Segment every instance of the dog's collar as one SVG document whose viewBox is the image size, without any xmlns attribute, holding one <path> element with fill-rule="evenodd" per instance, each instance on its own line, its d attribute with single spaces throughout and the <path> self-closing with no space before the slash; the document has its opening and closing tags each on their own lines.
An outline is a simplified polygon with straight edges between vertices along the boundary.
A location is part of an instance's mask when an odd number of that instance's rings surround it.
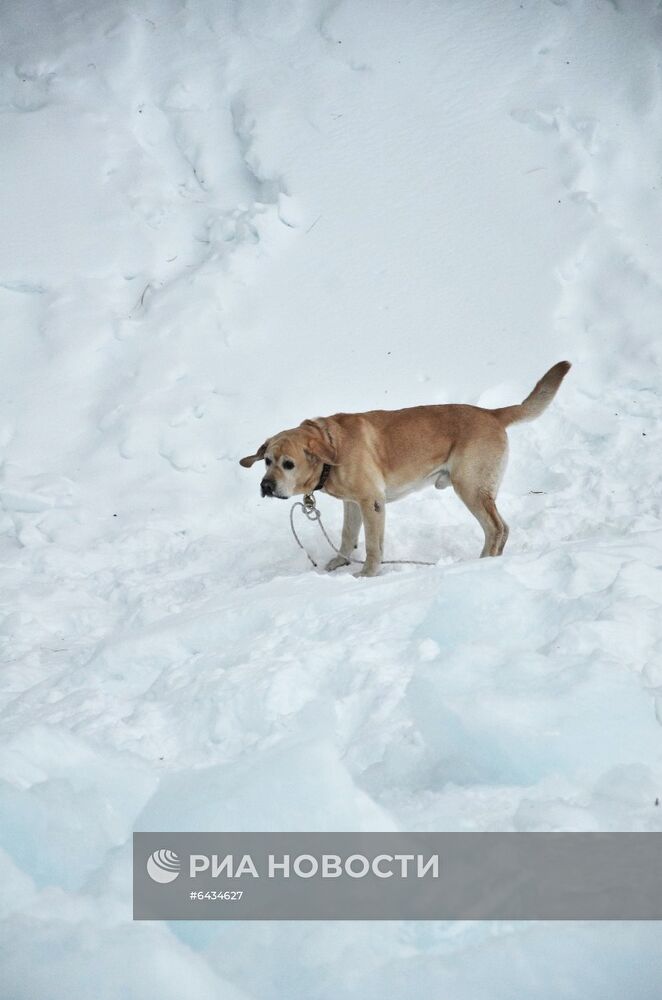
<svg viewBox="0 0 662 1000">
<path fill-rule="evenodd" d="M 318 491 L 323 489 L 325 485 L 329 475 L 331 471 L 331 466 L 325 463 L 322 470 L 319 481 L 312 492 Z"/>
</svg>

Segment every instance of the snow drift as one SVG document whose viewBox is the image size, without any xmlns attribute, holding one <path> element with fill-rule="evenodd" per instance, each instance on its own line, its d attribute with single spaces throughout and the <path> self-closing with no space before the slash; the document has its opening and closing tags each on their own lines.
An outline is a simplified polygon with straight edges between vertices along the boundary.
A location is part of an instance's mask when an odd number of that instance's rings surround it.
<svg viewBox="0 0 662 1000">
<path fill-rule="evenodd" d="M 660 13 L 653 0 L 468 2 L 130 0 L 11 0 L 4 6 L 0 89 L 2 384 L 0 413 L 4 668 L 0 709 L 0 948 L 6 998 L 316 998 L 427 996 L 573 998 L 654 998 L 658 932 L 648 925 L 398 924 L 131 924 L 130 841 L 132 829 L 662 830 L 661 422 Z M 512 533 L 503 559 L 478 561 L 481 532 L 451 491 L 416 495 L 388 508 L 387 556 L 436 560 L 435 567 L 387 569 L 374 581 L 314 573 L 288 533 L 286 508 L 259 499 L 258 478 L 236 462 L 272 432 L 318 414 L 434 402 L 517 403 L 546 368 L 563 356 L 574 362 L 561 393 L 539 421 L 511 431 L 511 460 L 499 501 Z M 322 497 L 325 520 L 337 535 L 341 505 Z M 310 533 L 306 541 L 323 558 L 322 541 Z"/>
</svg>

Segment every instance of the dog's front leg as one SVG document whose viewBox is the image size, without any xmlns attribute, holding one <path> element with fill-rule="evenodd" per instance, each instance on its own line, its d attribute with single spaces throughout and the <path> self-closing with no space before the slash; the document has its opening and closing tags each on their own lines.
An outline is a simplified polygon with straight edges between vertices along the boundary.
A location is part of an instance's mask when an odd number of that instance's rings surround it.
<svg viewBox="0 0 662 1000">
<path fill-rule="evenodd" d="M 352 551 L 356 548 L 362 522 L 361 510 L 358 504 L 352 501 L 343 500 L 343 523 L 340 550 L 340 554 L 331 559 L 325 567 L 327 571 L 332 571 L 342 566 L 349 564 Z"/>
<path fill-rule="evenodd" d="M 360 572 L 356 575 L 361 577 L 366 576 L 368 577 L 378 575 L 383 557 L 383 550 L 385 515 L 385 504 L 383 496 L 359 502 L 364 525 L 366 552 L 366 559 Z"/>
</svg>

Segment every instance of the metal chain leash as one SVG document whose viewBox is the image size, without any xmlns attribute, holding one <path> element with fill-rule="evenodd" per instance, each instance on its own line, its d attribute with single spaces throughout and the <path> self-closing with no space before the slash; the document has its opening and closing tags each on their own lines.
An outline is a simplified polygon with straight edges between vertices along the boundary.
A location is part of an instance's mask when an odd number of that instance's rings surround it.
<svg viewBox="0 0 662 1000">
<path fill-rule="evenodd" d="M 303 551 L 313 566 L 317 568 L 318 564 L 309 553 L 299 537 L 294 525 L 294 513 L 296 508 L 300 508 L 307 519 L 313 522 L 317 522 L 324 537 L 333 551 L 346 560 L 346 564 L 352 563 L 363 564 L 363 560 L 346 556 L 334 545 L 323 524 L 320 510 L 317 506 L 314 494 L 306 494 L 303 499 L 292 504 L 290 511 L 290 524 L 293 535 L 298 545 Z M 433 566 L 437 564 L 429 561 L 407 559 L 392 559 L 388 560 L 382 560 L 382 564 L 399 564 Z"/>
</svg>

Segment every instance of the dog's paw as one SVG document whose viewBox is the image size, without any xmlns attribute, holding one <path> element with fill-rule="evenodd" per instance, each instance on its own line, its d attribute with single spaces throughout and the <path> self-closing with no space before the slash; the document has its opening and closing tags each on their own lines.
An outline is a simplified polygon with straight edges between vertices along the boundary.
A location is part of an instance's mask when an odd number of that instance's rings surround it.
<svg viewBox="0 0 662 1000">
<path fill-rule="evenodd" d="M 327 563 L 325 567 L 326 571 L 331 572 L 343 566 L 349 565 L 350 560 L 343 556 L 339 555 L 333 558 Z"/>
<path fill-rule="evenodd" d="M 380 571 L 380 564 L 369 564 L 366 562 L 358 573 L 354 574 L 355 578 L 374 577 L 378 575 Z"/>
</svg>

